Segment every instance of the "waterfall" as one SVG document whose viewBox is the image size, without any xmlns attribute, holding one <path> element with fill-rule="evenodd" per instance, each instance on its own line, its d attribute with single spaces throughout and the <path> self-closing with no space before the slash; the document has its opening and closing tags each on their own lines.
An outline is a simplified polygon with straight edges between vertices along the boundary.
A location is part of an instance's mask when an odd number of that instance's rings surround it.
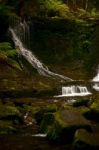
<svg viewBox="0 0 99 150">
<path fill-rule="evenodd" d="M 96 76 L 92 79 L 92 81 L 97 82 L 99 82 L 99 68 L 98 66 L 98 71 Z"/>
<path fill-rule="evenodd" d="M 57 97 L 61 97 L 68 96 L 66 97 L 71 96 L 84 96 L 92 94 L 88 91 L 87 87 L 83 86 L 73 86 L 75 85 L 72 86 L 62 87 L 62 95 L 54 96 Z"/>
<path fill-rule="evenodd" d="M 99 70 L 97 74 L 95 77 L 94 77 L 92 81 L 97 82 L 99 82 Z"/>
<path fill-rule="evenodd" d="M 98 71 L 97 75 L 91 80 L 94 82 L 95 82 L 93 86 L 93 90 L 94 89 L 97 91 L 99 91 L 99 71 Z M 98 69 L 99 70 L 99 66 Z M 98 83 L 96 83 L 97 81 Z"/>
<path fill-rule="evenodd" d="M 11 31 L 12 37 L 16 47 L 21 55 L 24 56 L 27 61 L 39 72 L 39 74 L 44 76 L 56 78 L 63 80 L 67 80 L 72 81 L 72 79 L 62 75 L 55 73 L 50 71 L 46 65 L 45 65 L 40 61 L 36 57 L 27 47 L 26 49 L 26 44 L 29 43 L 28 41 L 30 41 L 30 31 L 28 26 L 26 22 L 24 20 L 24 23 L 20 22 L 19 24 L 12 28 L 11 26 L 9 29 L 10 33 Z M 23 44 L 24 42 L 25 44 Z"/>
<path fill-rule="evenodd" d="M 95 83 L 93 86 L 93 90 L 94 89 L 97 91 L 99 91 L 99 83 Z"/>
</svg>

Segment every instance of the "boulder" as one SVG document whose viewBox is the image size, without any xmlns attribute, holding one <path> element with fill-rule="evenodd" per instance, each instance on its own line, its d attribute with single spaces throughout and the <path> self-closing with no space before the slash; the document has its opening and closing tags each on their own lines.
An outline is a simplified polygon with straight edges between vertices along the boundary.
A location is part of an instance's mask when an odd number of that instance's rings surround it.
<svg viewBox="0 0 99 150">
<path fill-rule="evenodd" d="M 53 141 L 57 141 L 66 142 L 64 143 L 72 142 L 74 134 L 77 129 L 81 129 L 83 128 L 89 131 L 91 130 L 91 126 L 90 122 L 86 119 L 79 113 L 69 108 L 65 109 L 64 109 L 60 111 L 58 111 L 54 113 L 46 114 L 44 118 L 41 123 L 41 128 L 43 131 L 43 132 L 47 133 L 47 137 L 51 140 Z"/>
<path fill-rule="evenodd" d="M 75 134 L 74 139 L 74 145 L 75 149 L 81 149 L 79 150 L 88 149 L 92 149 L 90 150 L 94 149 L 95 150 L 99 149 L 99 132 L 89 132 L 84 129 L 78 129 Z"/>
</svg>

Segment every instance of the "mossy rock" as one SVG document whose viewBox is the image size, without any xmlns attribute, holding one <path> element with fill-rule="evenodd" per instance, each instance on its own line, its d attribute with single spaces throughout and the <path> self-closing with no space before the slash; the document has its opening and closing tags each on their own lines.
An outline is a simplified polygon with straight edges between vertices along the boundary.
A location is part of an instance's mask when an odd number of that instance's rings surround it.
<svg viewBox="0 0 99 150">
<path fill-rule="evenodd" d="M 94 132 L 92 133 L 91 131 L 91 133 L 87 131 L 84 129 L 80 129 L 76 131 L 74 138 L 74 144 L 73 144 L 76 150 L 77 149 L 82 149 L 80 150 L 87 149 L 95 149 L 95 150 L 99 149 L 99 132 L 95 133 Z"/>
<path fill-rule="evenodd" d="M 0 108 L 0 118 L 3 118 L 4 117 L 16 115 L 19 116 L 20 112 L 19 111 L 15 106 L 1 105 Z"/>
<path fill-rule="evenodd" d="M 77 107 L 79 106 L 75 107 L 73 104 L 73 106 L 65 104 L 67 105 L 63 106 L 66 108 L 64 109 L 72 109 L 70 110 L 75 111 L 80 114 L 86 117 L 88 117 L 88 116 L 90 113 L 90 108 L 89 108 L 85 106 L 81 106 Z"/>
<path fill-rule="evenodd" d="M 7 53 L 0 51 L 0 63 L 3 64 L 7 65 L 14 69 L 22 71 L 22 68 L 21 70 L 19 63 L 14 59 L 16 58 L 10 59 L 15 56 L 13 55 L 12 57 L 12 54 L 13 52 L 10 53 L 9 51 L 9 54 L 5 54 Z M 10 57 L 7 56 L 9 55 Z"/>
<path fill-rule="evenodd" d="M 89 119 L 90 117 L 90 112 L 91 112 L 89 108 L 85 106 L 81 106 L 77 108 L 75 108 L 75 110 L 86 118 Z"/>
<path fill-rule="evenodd" d="M 10 44 L 12 43 L 7 42 L 3 42 L 1 43 L 0 44 L 0 53 L 4 54 L 10 58 L 17 60 L 18 54 L 16 49 L 13 49 L 12 45 Z"/>
<path fill-rule="evenodd" d="M 41 125 L 42 129 L 46 132 L 49 139 L 53 141 L 57 141 L 66 142 L 64 143 L 72 142 L 74 134 L 77 129 L 83 128 L 89 130 L 91 130 L 91 125 L 89 121 L 85 119 L 82 115 L 77 112 L 74 111 L 68 108 L 69 109 L 65 109 L 61 111 L 56 112 L 52 114 L 46 114 L 44 119 L 43 120 Z"/>
<path fill-rule="evenodd" d="M 90 107 L 90 109 L 98 114 L 99 114 L 99 99 L 96 99 L 92 104 Z"/>
<path fill-rule="evenodd" d="M 3 120 L 5 121 L 0 120 L 0 134 L 11 134 L 16 132 L 17 131 L 16 128 L 13 127 L 13 125 L 12 121 L 7 121 Z"/>
<path fill-rule="evenodd" d="M 23 104 L 22 110 L 24 113 L 28 112 L 32 112 L 33 110 L 32 106 L 30 105 Z M 36 109 L 38 108 L 33 108 Z M 35 111 L 35 110 L 34 109 L 34 111 Z"/>
<path fill-rule="evenodd" d="M 45 107 L 38 109 L 39 110 L 35 112 L 34 115 L 35 119 L 37 120 L 38 124 L 42 124 L 41 123 L 43 119 L 46 115 L 48 113 L 52 113 L 56 112 L 58 108 L 57 107 L 55 104 L 50 104 Z"/>
</svg>

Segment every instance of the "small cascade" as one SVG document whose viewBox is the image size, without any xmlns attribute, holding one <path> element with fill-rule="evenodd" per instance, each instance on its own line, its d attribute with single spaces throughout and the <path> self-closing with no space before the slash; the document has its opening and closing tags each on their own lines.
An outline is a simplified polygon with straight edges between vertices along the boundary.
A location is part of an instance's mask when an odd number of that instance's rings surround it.
<svg viewBox="0 0 99 150">
<path fill-rule="evenodd" d="M 87 87 L 83 86 L 68 86 L 66 87 L 62 87 L 62 95 L 54 96 L 57 97 L 66 97 L 64 96 L 68 97 L 69 95 L 69 97 L 76 96 L 84 96 L 92 94 L 88 91 Z"/>
<path fill-rule="evenodd" d="M 97 75 L 91 80 L 94 82 L 93 89 L 97 91 L 99 91 L 99 71 L 98 71 Z M 99 70 L 99 66 L 98 69 Z"/>
<path fill-rule="evenodd" d="M 92 81 L 97 82 L 99 82 L 99 71 L 97 75 L 97 76 L 94 77 Z"/>
<path fill-rule="evenodd" d="M 93 90 L 94 89 L 97 91 L 99 91 L 99 83 L 95 83 L 93 86 Z"/>
<path fill-rule="evenodd" d="M 57 79 L 64 80 L 73 81 L 72 79 L 62 75 L 55 73 L 50 71 L 47 66 L 46 66 L 40 61 L 36 57 L 27 47 L 26 49 L 27 41 L 31 40 L 28 38 L 30 37 L 30 33 L 29 28 L 25 21 L 22 23 L 20 22 L 19 24 L 12 28 L 10 26 L 9 31 L 11 32 L 13 39 L 14 42 L 16 47 L 17 48 L 19 53 L 23 56 L 24 56 L 27 61 L 36 69 L 38 70 L 36 71 L 40 72 L 38 73 L 44 76 L 51 77 Z"/>
<path fill-rule="evenodd" d="M 99 66 L 98 69 L 97 74 L 92 80 L 92 81 L 97 82 L 99 82 Z"/>
</svg>

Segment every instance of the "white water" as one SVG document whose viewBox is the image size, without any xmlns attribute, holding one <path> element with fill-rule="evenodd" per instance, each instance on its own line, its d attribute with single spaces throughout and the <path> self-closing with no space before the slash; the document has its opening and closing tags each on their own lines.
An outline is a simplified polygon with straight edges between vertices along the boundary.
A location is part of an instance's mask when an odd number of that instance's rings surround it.
<svg viewBox="0 0 99 150">
<path fill-rule="evenodd" d="M 37 134 L 32 135 L 32 136 L 37 137 L 47 137 L 47 134 L 39 134 L 41 133 Z"/>
<path fill-rule="evenodd" d="M 99 82 L 99 71 L 98 71 L 97 75 L 91 80 L 94 82 Z M 95 83 L 93 86 L 93 89 L 96 89 L 94 90 L 99 91 L 99 83 Z M 97 69 L 99 70 L 99 68 Z"/>
<path fill-rule="evenodd" d="M 92 80 L 92 81 L 97 82 L 99 82 L 99 66 L 98 69 L 97 74 Z"/>
<path fill-rule="evenodd" d="M 99 70 L 97 74 L 95 77 L 94 77 L 92 81 L 97 82 L 99 82 Z"/>
<path fill-rule="evenodd" d="M 94 89 L 97 91 L 99 91 L 99 83 L 95 83 L 93 86 L 93 90 Z"/>
<path fill-rule="evenodd" d="M 88 91 L 87 87 L 83 86 L 68 86 L 66 87 L 62 87 L 62 95 L 54 96 L 57 97 L 64 97 L 67 96 L 65 97 L 72 96 L 84 96 L 92 94 Z"/>
<path fill-rule="evenodd" d="M 21 31 L 25 32 L 25 31 L 26 29 L 28 33 L 29 31 L 29 30 L 26 24 L 20 23 L 21 24 L 17 27 L 19 28 L 13 28 L 15 29 L 9 28 L 9 30 L 12 34 L 13 40 L 15 44 L 16 48 L 18 48 L 19 51 L 21 55 L 25 57 L 28 62 L 36 69 L 38 70 L 36 71 L 40 72 L 38 73 L 44 76 L 52 77 L 54 78 L 58 78 L 62 80 L 66 80 L 73 81 L 72 79 L 59 74 L 54 73 L 49 70 L 47 66 L 46 66 L 35 57 L 35 56 L 29 49 L 25 48 L 25 47 L 22 42 L 22 37 L 20 34 L 22 33 L 17 31 L 19 30 L 20 32 L 20 27 L 24 29 Z M 24 34 L 23 32 L 24 38 L 23 40 L 27 38 L 25 38 L 25 33 Z"/>
</svg>

